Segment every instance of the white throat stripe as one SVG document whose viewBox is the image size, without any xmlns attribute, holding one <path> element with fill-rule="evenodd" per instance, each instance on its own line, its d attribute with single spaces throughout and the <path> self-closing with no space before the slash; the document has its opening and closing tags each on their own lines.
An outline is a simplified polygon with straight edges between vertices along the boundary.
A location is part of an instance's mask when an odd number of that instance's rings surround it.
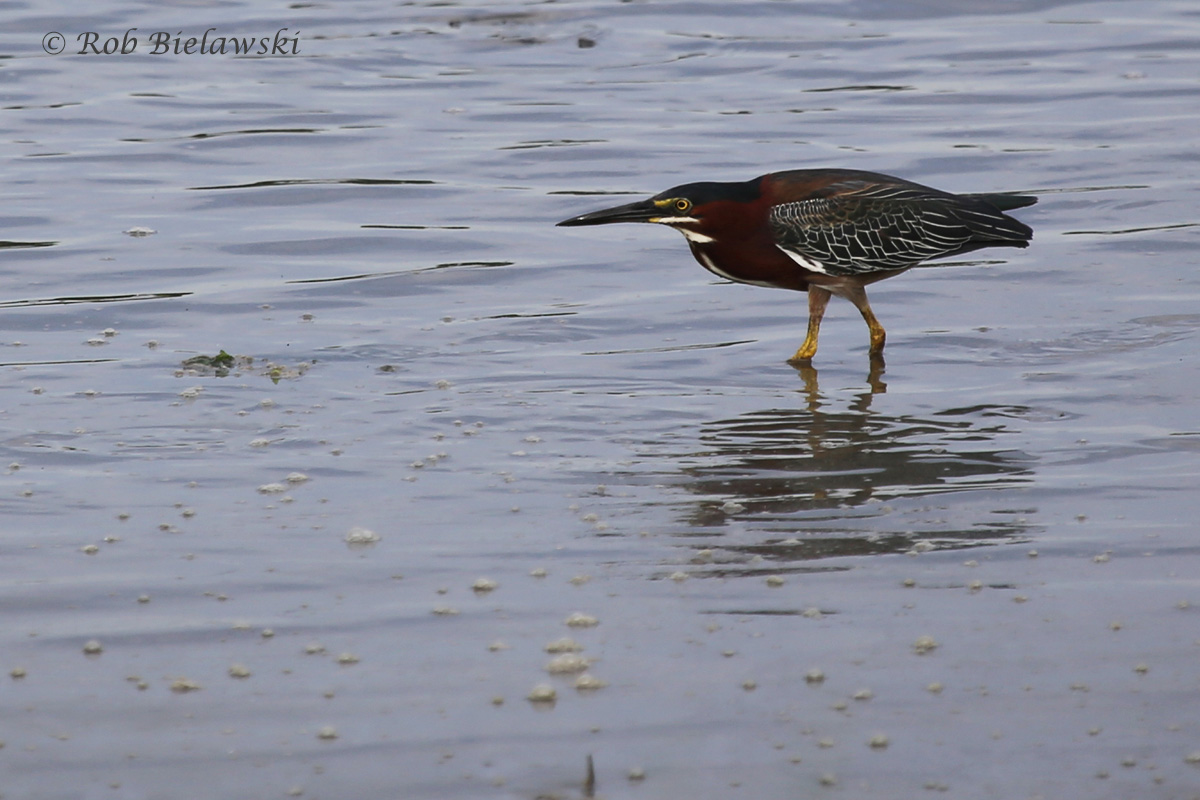
<svg viewBox="0 0 1200 800">
<path fill-rule="evenodd" d="M 697 249 L 693 251 L 700 262 L 708 271 L 722 278 L 733 282 L 759 286 L 769 288 L 773 288 L 773 284 L 769 283 L 742 279 L 733 276 L 720 269 L 712 259 L 702 250 Z"/>
<path fill-rule="evenodd" d="M 686 238 L 690 242 L 701 244 L 715 242 L 714 238 L 685 228 L 677 228 Z"/>
</svg>

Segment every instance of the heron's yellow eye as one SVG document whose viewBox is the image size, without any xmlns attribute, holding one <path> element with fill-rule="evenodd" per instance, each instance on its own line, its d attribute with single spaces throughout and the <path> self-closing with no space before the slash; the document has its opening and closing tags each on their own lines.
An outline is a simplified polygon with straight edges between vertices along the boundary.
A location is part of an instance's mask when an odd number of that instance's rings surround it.
<svg viewBox="0 0 1200 800">
<path fill-rule="evenodd" d="M 686 212 L 690 209 L 691 205 L 690 201 L 683 198 L 681 198 L 674 201 L 674 207 L 680 212 Z"/>
</svg>

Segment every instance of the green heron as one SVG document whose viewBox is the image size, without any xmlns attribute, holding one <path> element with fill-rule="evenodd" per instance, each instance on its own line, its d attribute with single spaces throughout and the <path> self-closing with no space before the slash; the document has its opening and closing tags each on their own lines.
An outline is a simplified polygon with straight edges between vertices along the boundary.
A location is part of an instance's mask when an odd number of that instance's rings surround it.
<svg viewBox="0 0 1200 800">
<path fill-rule="evenodd" d="M 886 334 L 869 306 L 865 286 L 899 274 L 927 260 L 954 256 L 990 246 L 1027 247 L 1033 230 L 1003 212 L 1037 203 L 1037 197 L 1017 194 L 953 194 L 883 174 L 847 169 L 817 169 L 774 172 L 746 182 L 698 182 L 675 187 L 646 200 L 580 215 L 557 223 L 561 226 L 581 226 L 623 222 L 654 222 L 672 227 L 684 234 L 697 261 L 712 273 L 735 282 L 808 292 L 809 318 L 806 338 L 790 362 L 808 364 L 816 353 L 820 323 L 830 296 L 837 295 L 855 304 L 869 328 L 871 356 L 881 355 Z"/>
</svg>

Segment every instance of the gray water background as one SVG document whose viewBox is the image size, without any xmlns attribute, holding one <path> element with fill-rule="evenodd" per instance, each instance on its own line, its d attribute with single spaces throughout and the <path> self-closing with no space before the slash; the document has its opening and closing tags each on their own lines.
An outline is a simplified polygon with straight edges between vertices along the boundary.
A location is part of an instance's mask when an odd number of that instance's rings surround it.
<svg viewBox="0 0 1200 800">
<path fill-rule="evenodd" d="M 5 173 L 0 231 L 0 365 L 0 793 L 9 798 L 580 797 L 592 755 L 596 797 L 1200 798 L 1200 660 L 1197 175 L 1200 12 L 1190 3 L 737 2 L 367 3 L 211 5 L 8 3 L 0 11 L 0 127 Z M 835 299 L 812 373 L 784 364 L 803 336 L 804 296 L 719 282 L 693 262 L 678 234 L 648 226 L 556 230 L 554 221 L 698 179 L 743 180 L 773 169 L 826 166 L 876 170 L 954 191 L 1034 191 L 1041 203 L 1015 213 L 1036 230 L 1029 250 L 991 250 L 913 271 L 870 291 L 889 338 L 886 372 L 870 374 L 861 319 Z M 297 56 L 150 55 L 150 32 L 199 36 L 208 28 L 243 37 L 299 32 Z M 577 691 L 574 674 L 548 675 L 545 644 L 571 635 L 604 688 Z M 72 55 L 82 31 L 119 37 L 135 26 L 141 47 L 128 55 Z M 229 376 L 183 368 L 184 360 L 225 350 L 243 358 Z M 543 682 L 558 691 L 552 706 L 525 700 Z M 41 41 L 58 30 L 69 52 L 47 56 Z M 348 545 L 352 528 L 373 530 L 377 544 Z M 564 625 L 573 611 L 596 617 L 592 629 Z"/>
</svg>

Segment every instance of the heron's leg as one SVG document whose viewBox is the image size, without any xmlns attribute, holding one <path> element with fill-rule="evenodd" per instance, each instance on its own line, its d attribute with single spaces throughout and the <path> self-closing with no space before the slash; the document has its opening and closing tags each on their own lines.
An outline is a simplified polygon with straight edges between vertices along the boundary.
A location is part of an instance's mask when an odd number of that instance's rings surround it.
<svg viewBox="0 0 1200 800">
<path fill-rule="evenodd" d="M 868 327 L 870 336 L 870 354 L 877 355 L 882 353 L 886 337 L 886 332 L 875 316 L 871 308 L 864 288 L 860 286 L 848 286 L 839 294 L 854 304 L 861 314 Z"/>
<path fill-rule="evenodd" d="M 789 359 L 789 363 L 805 363 L 811 361 L 817 350 L 819 330 L 825 309 L 831 296 L 829 291 L 821 287 L 810 284 L 808 290 L 809 317 L 806 338 L 793 357 Z"/>
</svg>

